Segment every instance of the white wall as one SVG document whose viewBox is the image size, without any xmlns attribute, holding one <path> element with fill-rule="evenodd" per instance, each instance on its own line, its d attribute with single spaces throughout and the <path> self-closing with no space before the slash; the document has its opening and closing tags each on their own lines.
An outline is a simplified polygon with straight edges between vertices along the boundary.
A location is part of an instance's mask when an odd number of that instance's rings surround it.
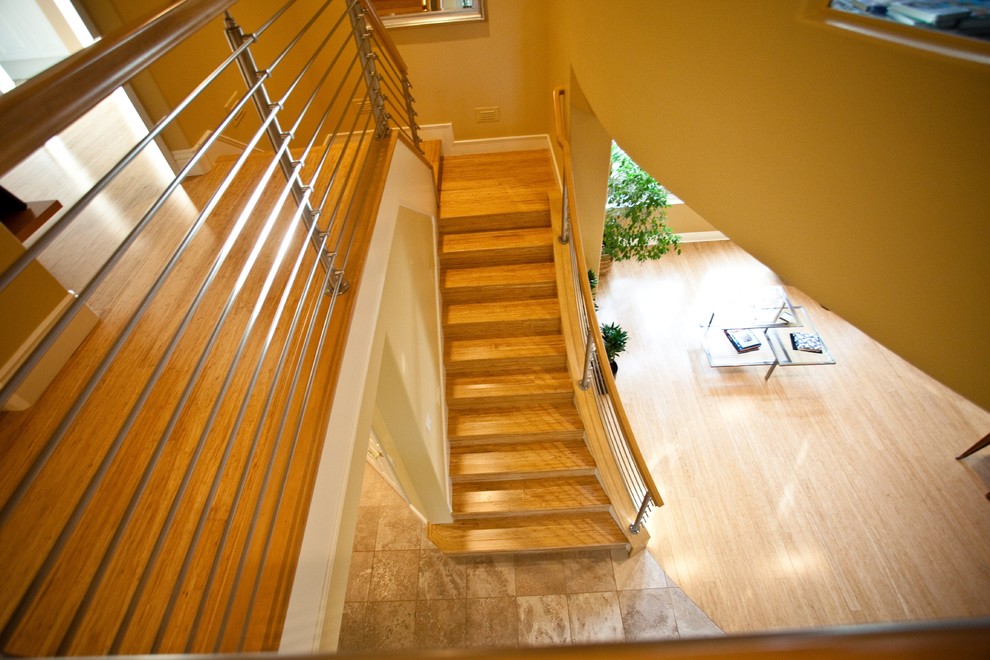
<svg viewBox="0 0 990 660">
<path fill-rule="evenodd" d="M 376 402 L 386 429 L 379 429 L 383 447 L 393 462 L 400 482 L 415 509 L 431 522 L 451 522 L 447 473 L 444 389 L 442 367 L 439 288 L 435 248 L 437 239 L 434 217 L 400 206 L 398 214 L 379 317 L 382 353 Z"/>
<path fill-rule="evenodd" d="M 370 432 L 382 353 L 375 355 L 375 341 L 391 251 L 393 247 L 397 221 L 403 207 L 431 217 L 437 215 L 431 169 L 400 141 L 397 145 L 380 205 L 363 276 L 348 295 L 357 295 L 357 299 L 340 372 L 340 383 L 335 392 L 325 445 L 321 458 L 280 644 L 280 653 L 307 653 L 333 650 L 336 644 L 354 536 L 365 452 Z"/>
</svg>

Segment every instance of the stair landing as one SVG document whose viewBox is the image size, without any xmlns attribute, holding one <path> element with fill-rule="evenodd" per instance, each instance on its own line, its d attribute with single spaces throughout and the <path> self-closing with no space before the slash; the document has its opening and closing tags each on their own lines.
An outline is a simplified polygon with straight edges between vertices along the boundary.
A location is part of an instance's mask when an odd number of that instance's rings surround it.
<svg viewBox="0 0 990 660">
<path fill-rule="evenodd" d="M 441 231 L 459 231 L 470 230 L 481 220 L 488 229 L 549 226 L 547 190 L 558 187 L 556 175 L 548 151 L 535 150 L 444 157 L 439 222 Z"/>
</svg>

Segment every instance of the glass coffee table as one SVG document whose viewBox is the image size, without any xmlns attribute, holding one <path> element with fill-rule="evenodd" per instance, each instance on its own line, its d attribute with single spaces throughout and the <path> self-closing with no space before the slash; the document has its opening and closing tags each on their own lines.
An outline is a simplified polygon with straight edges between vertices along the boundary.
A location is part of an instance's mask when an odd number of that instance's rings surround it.
<svg viewBox="0 0 990 660">
<path fill-rule="evenodd" d="M 703 342 L 710 367 L 770 366 L 764 378 L 768 380 L 778 366 L 829 365 L 835 361 L 804 308 L 792 304 L 782 286 L 776 286 L 743 291 L 733 295 L 717 308 L 703 324 Z"/>
</svg>

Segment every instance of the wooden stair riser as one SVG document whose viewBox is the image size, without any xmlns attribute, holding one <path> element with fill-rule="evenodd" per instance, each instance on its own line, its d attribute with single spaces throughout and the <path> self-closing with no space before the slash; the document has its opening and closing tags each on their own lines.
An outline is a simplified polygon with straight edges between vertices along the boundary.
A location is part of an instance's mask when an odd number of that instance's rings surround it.
<svg viewBox="0 0 990 660">
<path fill-rule="evenodd" d="M 531 442 L 525 443 L 464 446 L 452 446 L 450 458 L 450 474 L 452 482 L 465 481 L 503 481 L 507 480 L 590 475 L 595 474 L 596 465 L 590 453 L 582 442 Z"/>
<path fill-rule="evenodd" d="M 467 481 L 458 484 L 453 501 L 453 515 L 455 520 L 511 517 L 515 515 L 543 515 L 564 513 L 568 511 L 599 512 L 608 511 L 610 505 L 607 496 L 595 477 L 571 477 L 559 479 L 537 479 L 495 482 L 477 482 Z"/>
<path fill-rule="evenodd" d="M 439 261 L 442 268 L 467 268 L 475 266 L 490 266 L 514 264 L 524 264 L 545 262 L 553 259 L 552 244 L 542 246 L 514 247 L 501 248 L 497 247 L 452 253 L 441 252 Z"/>
<path fill-rule="evenodd" d="M 445 361 L 445 370 L 448 376 L 477 376 L 489 374 L 512 372 L 513 373 L 541 372 L 566 368 L 566 358 L 553 355 L 547 355 L 536 357 L 506 357 L 497 359 Z"/>
<path fill-rule="evenodd" d="M 443 327 L 445 339 L 480 339 L 506 337 L 521 337 L 537 335 L 547 335 L 560 334 L 560 319 L 536 318 L 519 320 L 490 320 L 480 319 L 473 321 L 454 323 L 444 323 Z"/>
<path fill-rule="evenodd" d="M 549 210 L 538 210 L 538 211 L 507 213 L 491 213 L 483 215 L 467 215 L 455 217 L 440 217 L 438 224 L 440 234 L 501 230 L 550 227 L 551 222 Z"/>
<path fill-rule="evenodd" d="M 470 433 L 462 433 L 456 430 L 449 433 L 450 447 L 460 449 L 480 445 L 492 445 L 519 444 L 531 442 L 584 442 L 584 429 L 578 428 L 534 429 L 522 428 L 503 431 L 494 428 L 487 432 L 481 431 Z M 461 417 L 471 415 L 472 411 L 451 411 L 450 419 L 454 427 L 460 426 L 459 421 Z M 485 412 L 499 413 L 498 410 Z M 510 408 L 503 412 L 511 412 Z"/>
<path fill-rule="evenodd" d="M 509 519 L 486 519 L 466 521 L 445 525 L 428 525 L 428 537 L 437 547 L 446 553 L 453 556 L 483 553 L 490 554 L 520 552 L 545 552 L 575 549 L 617 549 L 626 547 L 626 541 L 610 513 L 559 514 L 542 516 L 521 516 Z"/>
<path fill-rule="evenodd" d="M 448 409 L 452 412 L 488 411 L 508 410 L 527 403 L 538 403 L 563 407 L 573 406 L 573 392 L 559 393 L 554 392 L 535 395 L 518 394 L 501 396 L 461 398 L 447 398 Z"/>
<path fill-rule="evenodd" d="M 461 449 L 481 445 L 509 444 L 555 442 L 584 442 L 583 431 L 556 431 L 554 432 L 536 432 L 526 433 L 522 432 L 469 437 L 463 437 L 450 436 L 449 441 L 452 449 Z"/>
<path fill-rule="evenodd" d="M 608 512 L 611 507 L 607 504 L 584 507 L 565 505 L 557 507 L 550 507 L 542 504 L 538 509 L 530 510 L 520 508 L 510 513 L 494 512 L 471 514 L 461 514 L 455 510 L 452 515 L 454 522 L 461 522 L 479 520 L 487 520 L 542 516 L 547 515 L 559 515 L 571 513 L 595 513 Z M 491 483 L 514 483 L 514 480 L 505 480 Z"/>
<path fill-rule="evenodd" d="M 550 298 L 556 295 L 556 285 L 552 282 L 521 282 L 513 285 L 502 285 L 494 284 L 485 286 L 462 287 L 454 289 L 446 288 L 441 290 L 442 300 L 446 303 L 475 303 L 491 301 L 501 301 L 510 302 L 518 300 L 529 300 L 543 298 Z"/>
<path fill-rule="evenodd" d="M 476 339 L 556 334 L 561 332 L 560 306 L 556 298 L 514 301 L 510 304 L 500 302 L 458 303 L 445 304 L 443 308 L 442 323 L 445 340 L 474 338 Z"/>
<path fill-rule="evenodd" d="M 530 373 L 489 374 L 482 377 L 458 376 L 447 378 L 447 407 L 452 410 L 474 410 L 515 408 L 529 404 L 545 404 L 557 406 L 573 405 L 574 398 L 573 387 L 567 372 L 551 373 L 530 372 Z"/>
<path fill-rule="evenodd" d="M 565 406 L 544 406 L 492 412 L 488 414 L 475 412 L 453 412 L 448 419 L 448 435 L 453 448 L 473 445 L 536 442 L 584 442 L 584 429 L 573 405 Z"/>
<path fill-rule="evenodd" d="M 554 258 L 553 247 L 553 237 L 549 229 L 521 229 L 519 230 L 446 234 L 441 236 L 439 247 L 439 258 L 442 268 L 472 268 L 486 266 L 501 266 L 513 264 L 552 263 Z"/>
</svg>

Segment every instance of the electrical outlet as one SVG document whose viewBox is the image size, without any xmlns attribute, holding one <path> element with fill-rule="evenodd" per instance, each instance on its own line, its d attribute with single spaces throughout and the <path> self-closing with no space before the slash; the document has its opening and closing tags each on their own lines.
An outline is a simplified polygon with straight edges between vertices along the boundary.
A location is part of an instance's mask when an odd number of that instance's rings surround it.
<svg viewBox="0 0 990 660">
<path fill-rule="evenodd" d="M 491 107 L 481 107 L 475 108 L 476 122 L 479 123 L 485 123 L 500 122 L 500 106 L 493 106 Z"/>
</svg>

